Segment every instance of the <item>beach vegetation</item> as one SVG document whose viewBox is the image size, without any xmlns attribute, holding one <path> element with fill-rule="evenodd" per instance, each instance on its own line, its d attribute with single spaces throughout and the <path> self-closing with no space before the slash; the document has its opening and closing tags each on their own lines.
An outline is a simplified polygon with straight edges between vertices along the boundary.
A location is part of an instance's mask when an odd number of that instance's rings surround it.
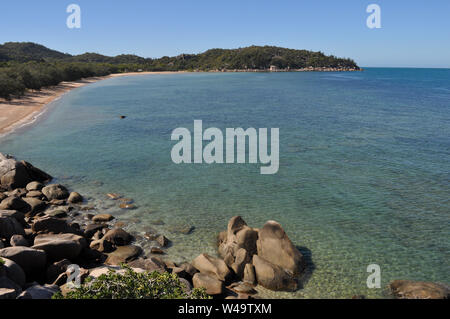
<svg viewBox="0 0 450 319">
<path fill-rule="evenodd" d="M 148 272 L 138 273 L 129 267 L 124 265 L 125 273 L 121 274 L 114 271 L 110 271 L 106 274 L 100 275 L 97 279 L 87 278 L 84 283 L 77 288 L 70 289 L 65 295 L 58 293 L 51 298 L 56 299 L 210 299 L 211 297 L 205 293 L 205 289 L 194 288 L 189 292 L 176 274 L 154 272 Z"/>
</svg>

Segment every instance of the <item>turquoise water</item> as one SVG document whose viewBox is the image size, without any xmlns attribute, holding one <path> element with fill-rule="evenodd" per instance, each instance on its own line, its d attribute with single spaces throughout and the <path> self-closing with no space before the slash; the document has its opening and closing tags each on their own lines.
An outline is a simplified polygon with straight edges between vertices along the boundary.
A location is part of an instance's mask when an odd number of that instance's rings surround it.
<svg viewBox="0 0 450 319">
<path fill-rule="evenodd" d="M 177 261 L 189 260 L 202 252 L 215 253 L 215 235 L 225 228 L 230 217 L 241 214 L 250 226 L 261 227 L 266 220 L 273 219 L 281 223 L 292 240 L 310 258 L 310 275 L 303 288 L 295 293 L 270 293 L 262 290 L 262 295 L 286 298 L 347 298 L 359 293 L 374 297 L 385 297 L 385 287 L 392 279 L 406 279 L 449 282 L 450 230 L 450 70 L 428 69 L 368 69 L 361 73 L 211 73 L 138 76 L 108 79 L 72 91 L 53 103 L 51 109 L 35 124 L 0 140 L 0 151 L 25 159 L 57 176 L 60 181 L 89 196 L 92 204 L 129 222 L 129 229 L 142 233 L 151 228 L 165 234 L 174 244 L 168 250 L 169 257 Z M 202 119 L 204 127 L 280 128 L 280 169 L 277 175 L 261 175 L 257 164 L 205 164 L 177 165 L 171 162 L 170 151 L 175 142 L 170 141 L 171 130 L 180 127 L 193 128 L 194 119 Z M 134 199 L 138 209 L 130 211 L 119 210 L 115 202 L 105 198 L 107 192 L 116 192 Z M 373 263 L 380 264 L 382 289 L 366 288 L 367 266 Z M 195 230 L 188 236 L 175 231 L 184 226 L 194 226 Z M 164 225 L 153 225 L 156 220 L 162 220 Z M 120 120 L 118 115 L 127 115 L 126 119 Z"/>
</svg>

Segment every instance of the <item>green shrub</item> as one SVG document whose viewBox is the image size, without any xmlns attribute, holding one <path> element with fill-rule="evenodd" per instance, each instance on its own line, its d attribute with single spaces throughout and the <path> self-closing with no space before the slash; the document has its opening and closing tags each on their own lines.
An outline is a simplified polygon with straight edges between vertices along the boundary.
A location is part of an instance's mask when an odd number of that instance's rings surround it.
<svg viewBox="0 0 450 319">
<path fill-rule="evenodd" d="M 3 265 L 5 263 L 3 259 L 1 257 L 0 259 L 0 265 Z"/>
<path fill-rule="evenodd" d="M 64 297 L 61 293 L 54 294 L 53 299 L 210 299 L 204 289 L 194 288 L 190 293 L 186 293 L 184 285 L 175 274 L 152 272 L 139 273 L 135 272 L 128 266 L 122 266 L 126 270 L 124 274 L 119 274 L 113 271 L 102 275 L 95 279 L 87 278 L 85 282 L 78 288 L 71 289 Z"/>
</svg>

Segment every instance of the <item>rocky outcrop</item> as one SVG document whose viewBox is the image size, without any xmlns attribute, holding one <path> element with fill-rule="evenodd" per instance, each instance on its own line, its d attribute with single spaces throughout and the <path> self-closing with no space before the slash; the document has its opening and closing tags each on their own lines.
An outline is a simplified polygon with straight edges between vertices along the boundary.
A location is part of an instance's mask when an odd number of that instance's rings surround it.
<svg viewBox="0 0 450 319">
<path fill-rule="evenodd" d="M 280 224 L 274 221 L 267 221 L 260 230 L 257 242 L 257 252 L 258 256 L 290 272 L 295 276 L 297 276 L 305 269 L 305 263 L 302 255 L 298 249 L 294 246 Z"/>
<path fill-rule="evenodd" d="M 450 299 L 450 287 L 447 285 L 439 283 L 427 282 L 404 280 L 395 280 L 390 283 L 389 286 L 393 295 L 397 298 L 402 299 Z"/>
<path fill-rule="evenodd" d="M 72 270 L 72 263 L 80 266 L 81 281 L 87 276 L 91 267 L 90 276 L 95 278 L 111 269 L 118 271 L 116 266 L 125 262 L 137 272 L 148 271 L 169 272 L 178 276 L 188 291 L 195 287 L 205 287 L 209 294 L 222 298 L 247 298 L 256 293 L 257 285 L 270 289 L 291 291 L 298 288 L 297 277 L 302 271 L 303 258 L 278 223 L 269 222 L 260 230 L 248 226 L 239 215 L 230 220 L 226 230 L 219 235 L 218 258 L 207 254 L 201 254 L 190 263 L 179 264 L 159 258 L 153 254 L 162 254 L 172 244 L 167 237 L 150 228 L 144 234 L 131 234 L 121 227 L 126 227 L 127 223 L 113 222 L 114 216 L 107 213 L 91 214 L 95 207 L 83 205 L 83 197 L 77 192 L 71 192 L 61 184 L 46 185 L 50 177 L 25 162 L 2 158 L 3 167 L 16 165 L 17 169 L 4 170 L 0 193 L 0 256 L 5 260 L 0 269 L 0 298 L 38 299 L 49 298 L 60 289 L 64 292 L 68 289 L 66 284 Z M 195 226 L 183 224 L 172 231 L 186 235 L 191 234 Z M 117 195 L 107 196 L 112 199 L 130 205 L 134 200 Z M 143 249 L 135 244 L 135 240 L 145 247 L 146 256 Z M 165 225 L 162 221 L 154 225 Z"/>
<path fill-rule="evenodd" d="M 258 284 L 268 289 L 290 291 L 298 289 L 299 285 L 298 278 L 305 269 L 305 262 L 301 253 L 293 244 L 288 237 L 281 225 L 274 221 L 269 221 L 259 230 L 249 227 L 245 221 L 240 216 L 236 216 L 230 219 L 226 231 L 220 233 L 218 237 L 218 253 L 223 258 L 225 263 L 230 267 L 237 278 L 253 284 Z"/>
<path fill-rule="evenodd" d="M 11 190 L 19 188 L 23 188 L 27 186 L 30 182 L 34 181 L 43 182 L 49 182 L 52 178 L 51 176 L 28 163 L 24 161 L 17 161 L 14 157 L 6 155 L 6 156 L 0 153 L 0 190 Z"/>
<path fill-rule="evenodd" d="M 32 248 L 45 251 L 47 256 L 47 261 L 59 261 L 63 259 L 67 259 L 72 260 L 78 257 L 83 249 L 87 246 L 86 240 L 81 236 L 69 233 L 63 234 L 41 234 L 35 237 L 34 241 L 34 245 Z"/>
<path fill-rule="evenodd" d="M 107 222 L 112 220 L 115 218 L 112 215 L 108 214 L 97 214 L 99 215 L 95 215 L 92 219 L 93 222 Z"/>
</svg>

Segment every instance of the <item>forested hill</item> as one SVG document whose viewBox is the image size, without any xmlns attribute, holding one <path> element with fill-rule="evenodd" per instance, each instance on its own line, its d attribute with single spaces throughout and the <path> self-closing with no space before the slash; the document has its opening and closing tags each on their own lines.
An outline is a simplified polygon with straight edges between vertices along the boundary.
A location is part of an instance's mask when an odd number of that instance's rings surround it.
<svg viewBox="0 0 450 319">
<path fill-rule="evenodd" d="M 8 42 L 0 46 L 0 62 L 6 62 L 10 61 L 23 62 L 35 61 L 40 62 L 69 62 L 102 63 L 117 65 L 123 64 L 140 65 L 140 69 L 152 71 L 175 70 L 244 70 L 248 69 L 259 70 L 268 70 L 271 66 L 280 69 L 299 69 L 311 67 L 316 68 L 338 68 L 359 69 L 357 65 L 353 60 L 328 56 L 320 52 L 289 49 L 271 46 L 253 46 L 236 49 L 212 49 L 199 54 L 182 54 L 175 57 L 165 57 L 153 59 L 140 57 L 135 55 L 122 55 L 111 57 L 95 53 L 87 53 L 75 56 L 49 49 L 39 44 L 31 43 Z"/>
<path fill-rule="evenodd" d="M 64 81 L 73 81 L 88 77 L 108 75 L 114 73 L 141 71 L 284 71 L 352 71 L 360 69 L 353 60 L 328 56 L 320 52 L 288 49 L 271 46 L 254 46 L 236 49 L 212 49 L 199 54 L 182 54 L 175 57 L 145 58 L 134 55 L 127 54 L 111 57 L 95 53 L 86 53 L 79 55 L 72 55 L 56 51 L 34 43 L 28 43 L 8 42 L 0 46 L 0 98 L 9 99 L 14 96 L 22 96 L 27 89 L 39 90 L 43 87 L 56 85 Z"/>
</svg>

